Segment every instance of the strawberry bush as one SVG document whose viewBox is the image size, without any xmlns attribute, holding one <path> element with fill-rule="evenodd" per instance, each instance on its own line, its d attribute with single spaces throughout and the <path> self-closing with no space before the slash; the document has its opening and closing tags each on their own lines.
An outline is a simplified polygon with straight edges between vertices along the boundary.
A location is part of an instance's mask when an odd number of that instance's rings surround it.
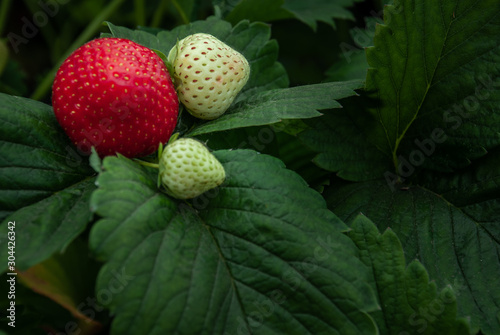
<svg viewBox="0 0 500 335">
<path fill-rule="evenodd" d="M 498 0 L 379 0 L 267 0 L 111 1 L 107 2 L 50 0 L 14 2 L 5 0 L 0 7 L 0 258 L 2 265 L 0 334 L 476 334 L 500 334 L 500 6 Z M 79 91 L 76 82 L 89 80 L 69 69 L 54 82 L 59 66 L 79 47 L 98 38 L 117 39 L 164 63 L 157 66 L 134 63 L 134 71 L 158 84 L 120 86 L 103 71 L 105 87 Z M 234 74 L 223 73 L 222 57 L 203 76 L 208 86 L 190 86 L 198 72 L 181 72 L 198 60 L 179 51 L 195 46 L 180 42 L 208 33 L 215 46 L 238 55 L 237 64 L 250 64 L 241 86 L 217 95 L 211 75 L 221 83 Z M 224 113 L 200 119 L 192 111 L 202 105 L 220 107 L 214 96 L 226 97 Z M 133 135 L 113 136 L 120 106 L 126 105 L 133 111 L 122 118 Z M 170 101 L 160 87 L 168 74 L 182 99 Z M 94 69 L 94 56 L 68 63 Z M 87 151 L 71 135 L 73 131 L 86 135 Z M 203 160 L 214 172 L 196 179 Z M 119 145 L 99 151 L 104 140 L 117 141 Z M 138 93 L 153 96 L 153 100 L 134 98 Z M 125 151 L 136 146 L 140 157 Z M 100 114 L 83 125 L 94 110 Z M 99 92 L 108 106 L 94 98 Z M 75 111 L 80 117 L 64 122 Z M 195 97 L 186 88 L 204 93 Z"/>
</svg>

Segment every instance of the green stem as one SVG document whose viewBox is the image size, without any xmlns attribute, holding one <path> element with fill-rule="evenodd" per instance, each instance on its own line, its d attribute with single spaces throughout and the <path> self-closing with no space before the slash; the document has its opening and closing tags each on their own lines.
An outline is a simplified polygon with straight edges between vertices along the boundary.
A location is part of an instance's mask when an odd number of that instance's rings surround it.
<svg viewBox="0 0 500 335">
<path fill-rule="evenodd" d="M 155 28 L 159 26 L 161 22 L 162 17 L 164 13 L 165 8 L 167 7 L 168 1 L 169 0 L 160 0 L 159 4 L 155 12 L 151 22 L 150 26 Z"/>
<path fill-rule="evenodd" d="M 134 159 L 134 161 L 135 161 L 141 165 L 157 169 L 159 168 L 159 164 L 155 163 L 148 162 L 137 159 Z"/>
<path fill-rule="evenodd" d="M 145 1 L 143 0 L 134 0 L 135 16 L 136 25 L 139 26 L 144 26 L 145 24 Z"/>
<path fill-rule="evenodd" d="M 383 0 L 375 0 L 374 3 L 375 1 L 375 6 L 376 6 L 378 11 L 382 11 L 384 8 L 385 7 L 384 2 Z"/>
<path fill-rule="evenodd" d="M 179 13 L 184 24 L 188 24 L 190 22 L 189 19 L 183 9 L 179 4 L 177 0 L 173 0 L 172 2 L 175 7 Z"/>
<path fill-rule="evenodd" d="M 12 0 L 2 0 L 0 6 L 0 36 L 4 35 L 3 34 L 3 31 L 6 25 L 6 20 L 8 16 L 9 11 Z"/>
<path fill-rule="evenodd" d="M 57 71 L 60 65 L 72 52 L 91 38 L 99 29 L 103 21 L 104 21 L 115 12 L 124 1 L 125 0 L 113 0 L 104 10 L 99 13 L 94 19 L 78 37 L 75 41 L 67 50 L 63 55 L 60 60 L 50 71 L 45 77 L 32 95 L 30 99 L 39 100 L 45 96 L 50 89 L 54 78 Z"/>
<path fill-rule="evenodd" d="M 40 32 L 48 46 L 48 49 L 52 51 L 54 50 L 54 43 L 56 39 L 56 32 L 52 24 L 51 23 L 51 17 L 49 16 L 46 23 L 44 25 L 40 26 Z M 33 15 L 40 11 L 41 9 L 39 5 L 32 1 L 29 1 L 25 0 L 24 3 L 31 13 Z"/>
</svg>

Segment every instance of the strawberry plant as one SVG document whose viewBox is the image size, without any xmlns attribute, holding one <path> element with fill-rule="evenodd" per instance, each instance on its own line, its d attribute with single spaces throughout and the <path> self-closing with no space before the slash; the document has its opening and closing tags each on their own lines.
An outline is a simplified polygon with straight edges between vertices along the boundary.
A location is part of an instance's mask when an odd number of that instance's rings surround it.
<svg viewBox="0 0 500 335">
<path fill-rule="evenodd" d="M 0 8 L 0 109 L 0 258 L 2 262 L 1 334 L 500 334 L 500 157 L 500 2 L 494 0 L 464 1 L 397 0 L 391 1 L 269 0 L 111 1 L 106 5 L 92 2 L 24 1 L 20 7 L 6 0 Z"/>
</svg>

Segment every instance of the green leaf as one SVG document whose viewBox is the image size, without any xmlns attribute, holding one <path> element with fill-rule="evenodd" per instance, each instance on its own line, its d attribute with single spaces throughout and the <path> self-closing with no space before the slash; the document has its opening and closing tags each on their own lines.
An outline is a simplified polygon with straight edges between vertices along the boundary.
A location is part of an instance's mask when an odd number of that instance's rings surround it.
<svg viewBox="0 0 500 335">
<path fill-rule="evenodd" d="M 144 31 L 132 30 L 107 23 L 112 36 L 130 39 L 153 50 L 157 50 L 167 55 L 177 42 L 189 35 L 201 32 L 213 35 L 236 50 L 242 53 L 250 64 L 251 72 L 249 80 L 234 102 L 259 92 L 272 89 L 288 87 L 288 78 L 285 70 L 281 64 L 277 62 L 278 54 L 278 46 L 275 40 L 269 40 L 271 34 L 269 26 L 262 23 L 250 23 L 246 21 L 239 22 L 236 26 L 232 27 L 230 23 L 210 16 L 207 20 L 194 22 L 186 25 L 179 26 L 170 31 L 162 31 L 154 35 Z"/>
<path fill-rule="evenodd" d="M 222 132 L 208 133 L 196 137 L 206 144 L 211 150 L 232 149 L 250 149 L 255 150 L 261 153 L 276 156 L 278 152 L 278 148 L 275 130 L 269 126 L 264 126 L 260 127 L 250 127 L 239 129 L 234 129 Z"/>
<path fill-rule="evenodd" d="M 500 153 L 497 148 L 484 157 L 476 161 L 466 169 L 454 173 L 428 172 L 417 179 L 419 184 L 427 188 L 440 195 L 448 201 L 458 207 L 463 208 L 470 205 L 480 204 L 486 201 L 493 200 L 497 198 L 500 191 Z"/>
<path fill-rule="evenodd" d="M 55 253 L 63 250 L 84 230 L 93 217 L 89 209 L 89 202 L 90 196 L 95 187 L 95 178 L 89 178 L 68 187 L 31 205 L 22 208 L 6 218 L 0 225 L 0 233 L 4 242 L 6 240 L 9 222 L 15 222 L 15 243 L 20 246 L 16 250 L 16 268 L 23 270 L 45 260 Z M 0 250 L 0 256 L 7 260 L 8 254 L 7 247 Z M 0 270 L 5 271 L 6 263 Z"/>
<path fill-rule="evenodd" d="M 294 17 L 294 14 L 283 8 L 284 0 L 238 0 L 234 1 L 228 0 L 215 0 L 212 2 L 220 8 L 225 20 L 226 20 L 234 24 L 243 20 L 269 22 L 282 19 L 289 19 Z"/>
<path fill-rule="evenodd" d="M 361 91 L 361 96 L 349 98 L 343 101 L 343 109 L 328 112 L 318 118 L 308 121 L 312 128 L 299 134 L 300 141 L 318 153 L 313 161 L 320 167 L 326 170 L 334 172 L 340 177 L 347 180 L 360 181 L 379 179 L 387 171 L 391 171 L 390 159 L 380 151 L 373 147 L 373 143 L 368 141 L 367 134 L 374 121 L 372 117 L 364 111 L 372 102 L 367 99 L 365 94 Z"/>
<path fill-rule="evenodd" d="M 367 72 L 369 67 L 366 56 L 365 48 L 373 45 L 373 37 L 375 33 L 375 29 L 376 25 L 382 23 L 381 20 L 376 17 L 365 18 L 366 26 L 363 30 L 357 26 L 350 30 L 351 40 L 348 42 L 344 42 L 340 43 L 341 57 L 339 61 L 338 61 L 329 68 L 326 73 L 326 81 L 342 81 L 366 78 Z"/>
<path fill-rule="evenodd" d="M 309 148 L 303 145 L 297 137 L 288 134 L 284 132 L 277 132 L 277 137 L 279 148 L 279 158 L 284 162 L 288 169 L 292 170 L 299 174 L 311 187 L 317 190 L 321 193 L 322 191 L 323 185 L 329 183 L 331 175 L 328 171 L 323 170 L 313 163 L 312 160 L 315 155 Z"/>
<path fill-rule="evenodd" d="M 284 89 L 280 89 L 272 90 L 256 94 L 244 100 L 230 108 L 226 113 L 217 119 L 203 124 L 194 128 L 190 134 L 193 136 L 201 134 L 237 128 L 270 124 L 276 123 L 286 119 L 300 119 L 317 117 L 321 115 L 318 110 L 343 107 L 336 100 L 351 96 L 356 95 L 355 89 L 359 89 L 362 85 L 362 81 L 349 81 L 351 82 L 329 83 L 317 84 Z"/>
<path fill-rule="evenodd" d="M 367 57 L 370 68 L 367 75 L 366 87 L 369 97 L 355 113 L 342 116 L 343 130 L 332 120 L 330 129 L 335 133 L 342 133 L 346 136 L 355 135 L 356 141 L 346 140 L 344 148 L 330 149 L 325 142 L 315 144 L 322 157 L 317 159 L 320 166 L 334 172 L 340 171 L 348 180 L 361 181 L 382 177 L 384 170 L 399 175 L 402 181 L 408 177 L 404 165 L 410 162 L 414 171 L 420 168 L 448 171 L 468 165 L 471 160 L 483 156 L 487 151 L 500 144 L 500 133 L 497 126 L 500 121 L 497 105 L 500 101 L 500 84 L 497 79 L 500 75 L 500 36 L 498 28 L 500 24 L 500 3 L 494 0 L 461 2 L 457 0 L 449 1 L 444 5 L 439 2 L 423 2 L 412 0 L 399 0 L 393 5 L 385 7 L 384 16 L 385 24 L 375 27 L 374 46 L 367 49 Z M 336 163 L 331 151 L 343 153 L 356 152 L 358 156 L 350 155 L 347 159 L 357 162 L 350 172 L 345 173 L 353 164 Z M 332 142 L 331 137 L 327 137 L 326 142 Z"/>
<path fill-rule="evenodd" d="M 350 222 L 361 212 L 372 220 L 381 231 L 389 227 L 397 234 L 403 246 L 407 262 L 417 259 L 426 267 L 430 277 L 436 281 L 438 287 L 450 286 L 458 300 L 458 316 L 463 317 L 470 317 L 471 331 L 476 334 L 480 328 L 484 334 L 500 334 L 500 321 L 496 318 L 500 301 L 500 291 L 491 286 L 500 276 L 500 228 L 499 221 L 500 203 L 498 199 L 475 204 L 473 208 L 464 209 L 457 207 L 431 191 L 417 186 L 393 191 L 386 183 L 380 181 L 354 184 L 333 190 L 327 197 L 328 206 L 343 220 Z"/>
<path fill-rule="evenodd" d="M 0 219 L 4 219 L 8 215 L 22 207 L 45 198 L 60 190 L 81 180 L 91 173 L 91 169 L 77 153 L 57 122 L 50 106 L 32 100 L 6 95 L 0 93 L 0 170 Z"/>
<path fill-rule="evenodd" d="M 295 18 L 310 26 L 313 30 L 317 30 L 317 21 L 321 21 L 335 27 L 334 19 L 354 19 L 353 15 L 347 8 L 362 0 L 342 0 L 338 1 L 322 0 L 311 0 L 307 1 L 301 0 L 241 0 L 236 2 L 224 0 L 214 1 L 214 5 L 218 5 L 222 9 L 222 13 L 227 16 L 224 18 L 233 24 L 245 19 L 253 21 L 261 21 L 268 22 L 277 20 Z"/>
<path fill-rule="evenodd" d="M 284 3 L 283 8 L 289 11 L 295 15 L 295 17 L 308 25 L 315 31 L 317 27 L 316 21 L 321 21 L 335 27 L 335 24 L 332 18 L 339 19 L 345 19 L 354 20 L 354 17 L 350 11 L 345 8 L 353 6 L 355 2 L 359 2 L 364 0 L 338 0 L 334 1 L 328 0 L 310 0 L 306 1 L 300 0 L 285 0 Z"/>
<path fill-rule="evenodd" d="M 450 286 L 437 293 L 436 282 L 429 282 L 429 277 L 425 269 L 419 261 L 411 261 L 407 267 L 402 246 L 395 233 L 389 228 L 381 235 L 374 224 L 362 214 L 353 219 L 349 235 L 360 250 L 361 259 L 371 270 L 372 275 L 371 281 L 373 288 L 377 291 L 381 310 L 373 313 L 381 334 L 470 334 L 466 320 L 456 320 L 457 304 L 455 294 Z"/>
<path fill-rule="evenodd" d="M 4 222 L 0 224 L 1 241 L 6 241 L 8 221 L 16 221 L 16 242 L 23 247 L 16 250 L 16 267 L 23 269 L 46 259 L 53 253 L 63 249 L 81 232 L 92 217 L 87 202 L 94 187 L 92 178 L 88 178 L 93 172 L 86 161 L 78 154 L 58 124 L 50 106 L 32 100 L 0 94 L 0 219 Z M 7 260 L 7 248 L 1 248 L 0 256 Z"/>
<path fill-rule="evenodd" d="M 500 2 L 493 0 L 478 1 L 472 0 L 463 1 L 453 0 L 445 3 L 433 1 L 398 0 L 394 6 L 386 6 L 384 18 L 386 24 L 377 26 L 373 47 L 367 49 L 368 64 L 372 67 L 368 72 L 366 87 L 381 103 L 371 111 L 377 120 L 377 136 L 372 138 L 377 147 L 391 157 L 395 167 L 399 167 L 402 160 L 419 148 L 415 141 L 433 138 L 434 131 L 444 131 L 444 135 L 433 141 L 436 146 L 422 164 L 432 169 L 448 170 L 467 165 L 470 161 L 485 154 L 488 149 L 500 144 L 500 134 L 497 126 L 500 121 L 497 105 L 500 101 L 499 81 L 494 82 L 500 75 Z"/>
<path fill-rule="evenodd" d="M 349 57 L 346 56 L 344 57 L 329 68 L 325 74 L 327 78 L 325 79 L 328 81 L 346 81 L 351 80 L 362 79 L 366 78 L 367 71 L 369 66 L 368 65 L 365 52 L 363 49 L 354 49 L 349 51 Z"/>
<path fill-rule="evenodd" d="M 285 168 L 280 160 L 248 150 L 215 151 L 226 171 L 227 179 L 222 186 L 195 199 L 189 204 L 173 200 L 156 188 L 156 172 L 123 158 L 109 157 L 104 160 L 104 171 L 98 178 L 99 189 L 92 196 L 91 205 L 102 218 L 91 228 L 90 245 L 98 258 L 106 261 L 98 277 L 97 292 L 114 289 L 111 298 L 102 297 L 115 316 L 110 334 L 234 334 L 239 332 L 257 334 L 377 334 L 376 328 L 367 313 L 375 308 L 373 297 L 366 285 L 367 276 L 366 269 L 357 259 L 355 246 L 342 232 L 347 227 L 327 209 L 321 196 L 309 188 L 299 176 Z"/>
</svg>

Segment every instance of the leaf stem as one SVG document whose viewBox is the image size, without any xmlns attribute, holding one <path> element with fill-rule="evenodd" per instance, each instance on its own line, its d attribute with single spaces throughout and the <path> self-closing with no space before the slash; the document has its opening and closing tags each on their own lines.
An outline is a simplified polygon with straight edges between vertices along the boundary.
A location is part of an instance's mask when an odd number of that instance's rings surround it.
<svg viewBox="0 0 500 335">
<path fill-rule="evenodd" d="M 385 6 L 384 1 L 382 0 L 374 0 L 374 5 L 376 6 L 377 10 L 383 10 Z"/>
<path fill-rule="evenodd" d="M 157 169 L 159 168 L 159 164 L 158 163 L 154 163 L 140 160 L 138 159 L 134 159 L 134 161 L 135 161 L 141 165 Z"/>
<path fill-rule="evenodd" d="M 157 7 L 152 19 L 150 26 L 154 28 L 158 27 L 160 24 L 164 11 L 167 6 L 168 0 L 160 0 L 158 7 Z"/>
<path fill-rule="evenodd" d="M 61 63 L 76 49 L 88 40 L 97 32 L 104 21 L 115 12 L 124 1 L 125 0 L 113 0 L 107 7 L 102 10 L 78 37 L 74 42 L 67 50 L 60 59 L 44 78 L 31 97 L 30 99 L 39 100 L 45 96 L 50 89 L 51 86 L 56 73 Z"/>
<path fill-rule="evenodd" d="M 55 41 L 57 40 L 56 37 L 56 32 L 52 24 L 50 19 L 47 19 L 46 23 L 40 26 L 40 31 L 44 39 L 48 46 L 48 49 L 52 52 L 52 56 L 53 56 L 54 46 Z M 31 13 L 33 15 L 40 11 L 40 7 L 35 2 L 26 0 L 24 1 L 25 5 Z"/>
<path fill-rule="evenodd" d="M 136 25 L 139 26 L 144 26 L 146 21 L 145 16 L 145 1 L 143 0 L 134 0 L 135 16 Z"/>
<path fill-rule="evenodd" d="M 177 0 L 172 0 L 172 2 L 175 7 L 179 13 L 184 24 L 188 24 L 190 21 L 182 7 L 179 4 Z"/>
<path fill-rule="evenodd" d="M 6 25 L 6 21 L 12 0 L 2 0 L 1 4 L 0 5 L 0 38 L 3 34 L 3 31 Z"/>
</svg>

